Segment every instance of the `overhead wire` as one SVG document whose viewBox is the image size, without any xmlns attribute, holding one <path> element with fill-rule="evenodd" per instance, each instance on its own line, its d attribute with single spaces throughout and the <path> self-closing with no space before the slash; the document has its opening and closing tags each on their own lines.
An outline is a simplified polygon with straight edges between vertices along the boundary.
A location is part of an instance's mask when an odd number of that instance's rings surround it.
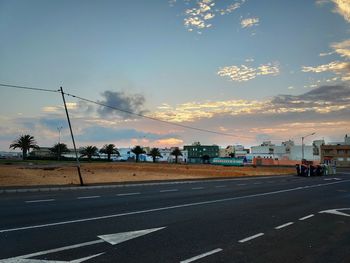
<svg viewBox="0 0 350 263">
<path fill-rule="evenodd" d="M 30 90 L 41 91 L 50 92 L 54 92 L 56 93 L 61 91 L 58 90 L 53 90 L 49 89 L 37 88 L 25 86 L 12 85 L 1 83 L 0 82 L 0 86 L 5 87 L 12 88 L 23 89 Z"/>
<path fill-rule="evenodd" d="M 252 139 L 256 139 L 256 137 L 250 136 L 239 135 L 221 132 L 211 130 L 182 124 L 164 120 L 157 118 L 130 111 L 119 108 L 114 106 L 108 105 L 98 101 L 94 101 L 80 96 L 64 92 L 62 93 L 68 96 L 75 98 L 94 104 L 112 109 L 121 112 L 140 117 L 154 121 L 160 122 L 165 124 L 179 127 L 193 130 L 203 132 L 219 135 L 237 138 Z M 8 84 L 0 83 L 0 86 L 4 87 L 21 89 L 39 91 L 58 93 L 61 93 L 60 89 L 55 90 L 51 89 L 47 89 L 24 86 L 12 85 Z M 273 140 L 283 140 L 285 139 L 279 138 L 273 138 Z"/>
</svg>

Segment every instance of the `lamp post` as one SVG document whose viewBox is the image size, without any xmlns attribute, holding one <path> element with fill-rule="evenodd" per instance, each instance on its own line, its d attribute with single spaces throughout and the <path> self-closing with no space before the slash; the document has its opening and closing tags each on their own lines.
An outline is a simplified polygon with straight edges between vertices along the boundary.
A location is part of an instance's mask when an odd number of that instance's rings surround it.
<svg viewBox="0 0 350 263">
<path fill-rule="evenodd" d="M 302 160 L 301 161 L 305 160 L 304 159 L 304 139 L 309 136 L 311 136 L 315 134 L 315 132 L 312 133 L 307 135 L 306 135 L 302 137 L 301 136 L 302 142 Z"/>
</svg>

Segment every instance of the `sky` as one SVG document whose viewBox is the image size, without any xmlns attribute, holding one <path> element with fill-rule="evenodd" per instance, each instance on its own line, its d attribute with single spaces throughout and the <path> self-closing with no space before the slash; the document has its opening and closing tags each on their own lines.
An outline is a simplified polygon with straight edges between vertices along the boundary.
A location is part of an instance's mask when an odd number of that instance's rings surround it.
<svg viewBox="0 0 350 263">
<path fill-rule="evenodd" d="M 66 95 L 67 103 L 77 146 L 114 144 L 118 147 L 142 146 L 163 147 L 183 146 L 198 141 L 204 144 L 225 146 L 235 144 L 242 144 L 248 147 L 269 140 L 277 144 L 290 139 L 300 145 L 301 137 L 314 133 L 304 141 L 309 144 L 313 140 L 342 141 L 345 134 L 350 132 L 350 0 L 149 0 L 90 1 L 0 0 L 0 83 L 53 90 L 63 87 L 64 92 L 92 101 L 148 117 L 143 118 Z M 33 135 L 40 146 L 49 147 L 60 141 L 72 146 L 61 93 L 18 89 L 0 86 L 0 150 L 8 150 L 10 143 L 24 133 Z M 156 121 L 149 118 L 216 132 L 210 133 Z"/>
</svg>

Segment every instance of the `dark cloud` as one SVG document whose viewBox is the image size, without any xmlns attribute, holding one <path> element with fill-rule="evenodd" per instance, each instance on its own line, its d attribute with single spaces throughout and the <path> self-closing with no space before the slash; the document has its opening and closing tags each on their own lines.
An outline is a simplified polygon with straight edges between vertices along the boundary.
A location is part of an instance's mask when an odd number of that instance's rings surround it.
<svg viewBox="0 0 350 263">
<path fill-rule="evenodd" d="M 140 131 L 133 129 L 119 129 L 94 126 L 92 126 L 94 127 L 89 127 L 83 130 L 81 134 L 76 136 L 78 140 L 83 141 L 116 141 L 120 140 L 141 139 L 156 140 L 170 138 L 178 138 L 179 136 L 175 134 L 171 134 L 161 135 L 153 133 Z"/>
<path fill-rule="evenodd" d="M 143 109 L 145 101 L 145 97 L 140 94 L 127 94 L 124 92 L 120 92 L 116 91 L 116 92 L 107 90 L 102 93 L 104 99 L 97 102 L 110 106 L 115 107 L 124 111 L 130 112 L 138 114 L 144 114 L 146 111 Z M 100 116 L 105 118 L 111 116 L 111 115 L 115 116 L 115 115 L 119 116 L 123 118 L 131 118 L 133 115 L 107 107 L 102 106 L 97 110 Z"/>
<path fill-rule="evenodd" d="M 333 86 L 322 86 L 318 88 L 312 90 L 301 95 L 293 96 L 295 95 L 279 95 L 274 97 L 271 101 L 271 107 L 278 109 L 278 108 L 283 107 L 301 108 L 308 107 L 319 107 L 323 105 L 326 106 L 345 105 L 350 103 L 350 88 L 346 86 L 338 85 Z"/>
</svg>

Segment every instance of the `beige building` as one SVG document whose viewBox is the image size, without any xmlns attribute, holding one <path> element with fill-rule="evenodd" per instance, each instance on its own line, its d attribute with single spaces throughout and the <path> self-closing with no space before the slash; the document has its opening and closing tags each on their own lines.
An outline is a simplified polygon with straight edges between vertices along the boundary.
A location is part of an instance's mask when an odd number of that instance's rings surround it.
<svg viewBox="0 0 350 263">
<path fill-rule="evenodd" d="M 334 164 L 339 167 L 350 167 L 350 141 L 348 136 L 346 135 L 343 143 L 338 143 L 323 145 L 321 145 L 321 163 L 325 163 Z"/>
</svg>

